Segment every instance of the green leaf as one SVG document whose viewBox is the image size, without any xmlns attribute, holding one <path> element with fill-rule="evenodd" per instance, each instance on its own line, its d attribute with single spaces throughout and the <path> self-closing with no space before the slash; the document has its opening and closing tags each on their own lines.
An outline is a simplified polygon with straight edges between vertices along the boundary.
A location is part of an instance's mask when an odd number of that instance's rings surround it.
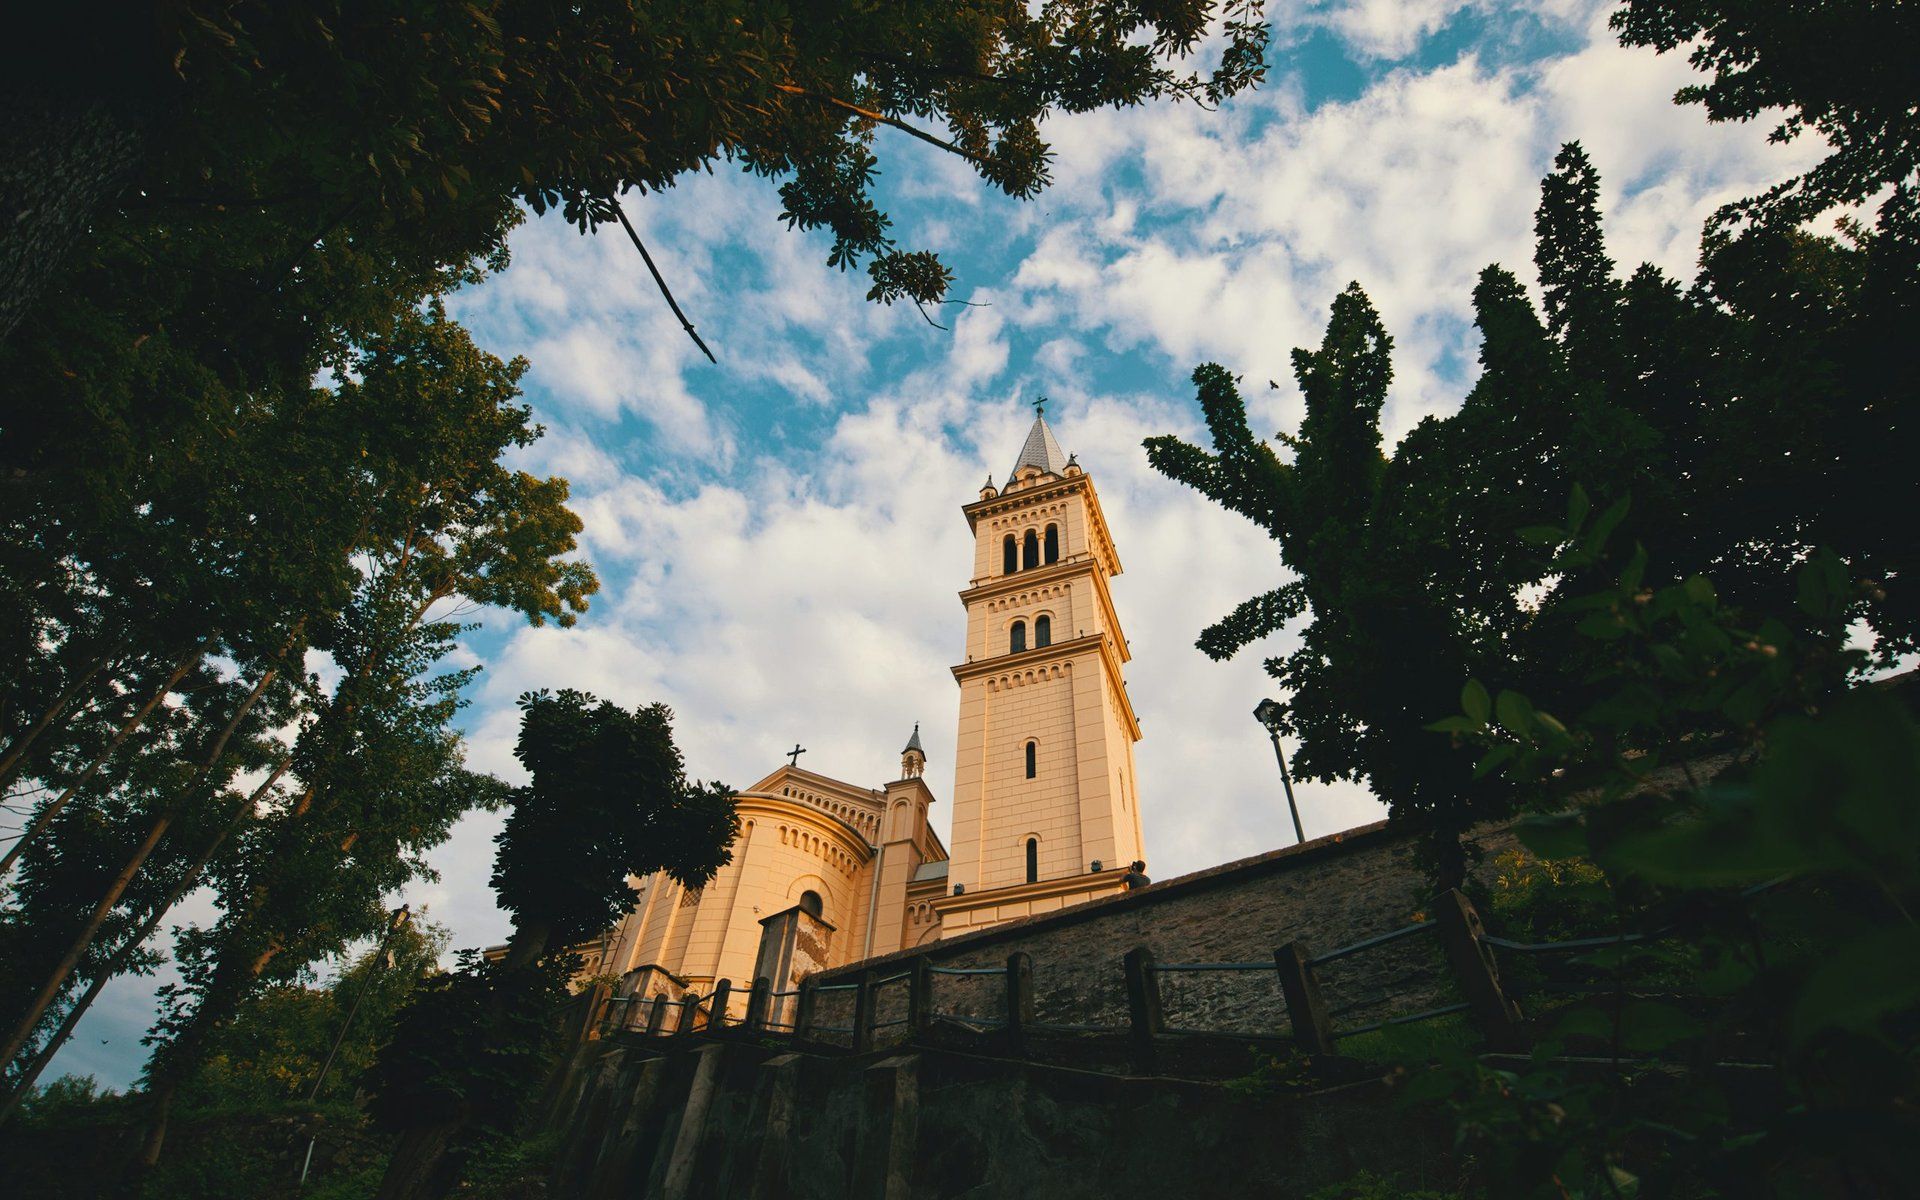
<svg viewBox="0 0 1920 1200">
<path fill-rule="evenodd" d="M 1630 508 L 1630 497 L 1622 497 L 1602 513 L 1588 533 L 1587 546 L 1596 551 L 1603 547 L 1610 536 L 1627 515 Z"/>
<path fill-rule="evenodd" d="M 1871 1033 L 1886 1018 L 1912 1010 L 1920 1001 L 1920 928 L 1906 923 L 1872 932 L 1822 954 L 1821 964 L 1802 987 L 1791 1017 L 1791 1035 L 1798 1042 L 1824 1029 L 1839 1028 Z"/>
<path fill-rule="evenodd" d="M 1500 725 L 1518 737 L 1531 740 L 1534 734 L 1534 710 L 1532 704 L 1523 694 L 1510 690 L 1504 690 L 1499 694 L 1495 707 Z"/>
<path fill-rule="evenodd" d="M 1517 531 L 1517 535 L 1521 540 L 1530 544 L 1546 546 L 1557 546 L 1568 539 L 1565 531 L 1557 527 L 1545 525 L 1535 525 L 1521 528 Z"/>
<path fill-rule="evenodd" d="M 1568 506 L 1566 522 L 1568 530 L 1577 532 L 1586 518 L 1590 510 L 1590 499 L 1587 492 L 1579 483 L 1575 483 L 1572 488 Z"/>
<path fill-rule="evenodd" d="M 1554 813 L 1529 815 L 1516 822 L 1512 829 L 1522 844 L 1540 858 L 1554 860 L 1589 857 L 1590 850 L 1587 829 L 1579 813 Z"/>
<path fill-rule="evenodd" d="M 1463 711 L 1479 725 L 1484 726 L 1490 716 L 1492 709 L 1490 698 L 1486 688 L 1476 679 L 1470 679 L 1463 687 L 1461 694 L 1461 703 Z"/>
<path fill-rule="evenodd" d="M 1845 564 L 1836 556 L 1823 548 L 1810 557 L 1797 575 L 1797 606 L 1804 612 L 1819 621 L 1828 622 L 1839 619 L 1844 613 L 1848 599 L 1848 582 Z"/>
<path fill-rule="evenodd" d="M 1702 606 L 1711 608 L 1715 605 L 1717 598 L 1713 585 L 1705 576 L 1696 574 L 1687 579 L 1683 585 L 1684 591 L 1688 598 Z"/>
<path fill-rule="evenodd" d="M 1489 751 L 1475 766 L 1473 776 L 1476 780 L 1484 777 L 1498 767 L 1514 758 L 1519 748 L 1511 744 L 1502 744 Z"/>
<path fill-rule="evenodd" d="M 1623 1045 L 1632 1051 L 1655 1052 L 1701 1034 L 1702 1021 L 1672 1004 L 1648 1000 L 1637 1000 L 1627 1004 L 1621 1014 L 1621 1036 Z"/>
</svg>

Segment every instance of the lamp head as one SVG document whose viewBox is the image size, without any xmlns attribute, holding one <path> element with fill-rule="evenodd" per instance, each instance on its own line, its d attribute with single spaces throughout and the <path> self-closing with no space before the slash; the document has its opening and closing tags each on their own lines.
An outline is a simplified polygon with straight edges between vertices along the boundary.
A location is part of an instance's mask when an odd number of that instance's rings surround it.
<svg viewBox="0 0 1920 1200">
<path fill-rule="evenodd" d="M 1284 706 L 1270 698 L 1262 700 L 1252 712 L 1258 721 L 1270 731 L 1277 731 L 1284 711 Z"/>
</svg>

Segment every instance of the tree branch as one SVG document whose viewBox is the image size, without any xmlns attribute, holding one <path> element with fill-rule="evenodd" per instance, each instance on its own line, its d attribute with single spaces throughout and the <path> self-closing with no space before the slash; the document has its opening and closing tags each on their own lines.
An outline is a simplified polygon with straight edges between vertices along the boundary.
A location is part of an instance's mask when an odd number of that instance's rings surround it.
<svg viewBox="0 0 1920 1200">
<path fill-rule="evenodd" d="M 711 362 L 717 365 L 717 359 L 680 308 L 642 241 L 627 217 L 617 198 L 611 198 L 610 202 L 621 225 L 641 255 L 655 282 L 675 316 L 679 319 L 687 333 Z"/>
<path fill-rule="evenodd" d="M 792 84 L 775 84 L 775 89 L 784 93 L 809 99 L 826 106 L 836 108 L 899 130 L 939 148 L 959 156 L 983 168 L 992 166 L 991 161 L 891 116 L 832 97 L 811 92 Z"/>
</svg>

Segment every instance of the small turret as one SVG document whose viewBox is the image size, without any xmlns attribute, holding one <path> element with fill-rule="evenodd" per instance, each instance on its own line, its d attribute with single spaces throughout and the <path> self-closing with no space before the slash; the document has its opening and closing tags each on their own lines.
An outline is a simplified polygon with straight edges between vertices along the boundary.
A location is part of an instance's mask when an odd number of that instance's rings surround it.
<svg viewBox="0 0 1920 1200">
<path fill-rule="evenodd" d="M 910 739 L 903 751 L 901 779 L 913 779 L 921 777 L 924 769 L 926 758 L 920 738 L 918 721 L 916 722 Z"/>
</svg>

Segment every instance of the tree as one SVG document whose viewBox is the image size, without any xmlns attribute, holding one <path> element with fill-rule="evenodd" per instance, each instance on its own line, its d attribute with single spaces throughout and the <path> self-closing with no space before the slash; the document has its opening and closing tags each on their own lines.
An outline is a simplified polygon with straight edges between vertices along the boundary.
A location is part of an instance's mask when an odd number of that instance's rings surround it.
<svg viewBox="0 0 1920 1200">
<path fill-rule="evenodd" d="M 1703 105 L 1712 121 L 1748 121 L 1777 110 L 1783 114 L 1771 140 L 1784 143 L 1811 131 L 1829 143 L 1829 154 L 1809 171 L 1723 209 L 1717 219 L 1723 225 L 1745 220 L 1791 228 L 1837 207 L 1878 203 L 1882 230 L 1920 252 L 1920 126 L 1905 73 L 1920 50 L 1920 17 L 1907 5 L 1854 0 L 1817 4 L 1754 4 L 1731 0 L 1624 0 L 1610 21 L 1624 43 L 1668 52 L 1689 46 L 1689 61 L 1712 79 L 1680 89 L 1675 101 Z"/>
<path fill-rule="evenodd" d="M 316 624 L 314 642 L 343 674 L 330 695 L 312 697 L 313 716 L 286 757 L 297 785 L 282 810 L 262 814 L 217 882 L 224 908 L 217 926 L 182 942 L 190 983 L 160 1025 L 164 1043 L 147 1070 L 153 1112 L 145 1156 L 150 1164 L 161 1152 L 171 1096 L 195 1064 L 207 1037 L 266 979 L 286 979 L 376 927 L 384 915 L 384 896 L 429 873 L 423 857 L 466 811 L 500 803 L 498 783 L 465 770 L 452 720 L 476 668 L 433 675 L 465 628 L 452 618 L 486 604 L 570 626 L 598 584 L 588 568 L 566 558 L 582 525 L 566 506 L 565 480 L 537 480 L 498 461 L 509 448 L 529 444 L 539 431 L 517 398 L 524 362 L 502 363 L 481 351 L 436 307 L 398 322 L 395 333 L 356 358 L 352 379 L 339 386 L 346 408 L 368 424 L 369 441 L 393 460 L 379 465 L 383 486 L 374 497 L 368 540 L 355 560 L 364 576 L 350 604 Z"/>
<path fill-rule="evenodd" d="M 1443 1107 L 1487 1194 L 1515 1197 L 1631 1194 L 1672 1196 L 1899 1195 L 1905 1187 L 1920 1068 L 1911 1031 L 1920 1012 L 1920 936 L 1910 915 L 1920 898 L 1920 813 L 1911 800 L 1920 772 L 1920 726 L 1912 719 L 1911 678 L 1849 688 L 1865 654 L 1848 646 L 1848 627 L 1875 599 L 1834 554 L 1816 553 L 1794 574 L 1791 611 L 1740 611 L 1703 574 L 1651 589 L 1645 547 L 1628 548 L 1583 517 L 1540 530 L 1558 569 L 1602 580 L 1598 590 L 1568 600 L 1585 636 L 1601 648 L 1591 704 L 1554 715 L 1495 680 L 1470 682 L 1466 708 L 1434 729 L 1473 743 L 1537 811 L 1517 825 L 1522 840 L 1545 859 L 1584 863 L 1587 898 L 1583 932 L 1615 935 L 1565 967 L 1599 980 L 1595 994 L 1532 1013 L 1540 1038 L 1530 1062 L 1495 1066 L 1463 1053 L 1417 1069 L 1408 1090 Z M 1613 1068 L 1569 1070 L 1564 1055 L 1582 1055 Z"/>
<path fill-rule="evenodd" d="M 1495 672 L 1557 711 L 1578 710 L 1602 659 L 1562 603 L 1594 584 L 1553 565 L 1537 536 L 1576 493 L 1571 520 L 1588 515 L 1643 542 L 1653 563 L 1679 577 L 1710 570 L 1736 604 L 1791 613 L 1793 568 L 1817 546 L 1832 546 L 1859 577 L 1905 581 L 1919 569 L 1903 536 L 1880 533 L 1887 490 L 1911 486 L 1910 463 L 1860 482 L 1886 463 L 1884 442 L 1863 429 L 1855 362 L 1887 333 L 1865 282 L 1886 256 L 1886 238 L 1860 236 L 1851 244 L 1765 228 L 1708 242 L 1700 279 L 1686 292 L 1649 266 L 1619 281 L 1599 227 L 1597 175 L 1577 145 L 1567 146 L 1543 185 L 1536 226 L 1546 321 L 1511 274 L 1490 266 L 1474 292 L 1482 374 L 1456 414 L 1424 420 L 1384 457 L 1378 422 L 1391 374 L 1389 339 L 1357 284 L 1337 298 L 1321 348 L 1295 352 L 1295 374 L 1308 408 L 1298 433 L 1278 438 L 1288 456 L 1253 437 L 1231 375 L 1211 363 L 1194 372 L 1213 450 L 1162 437 L 1146 442 L 1151 465 L 1266 528 L 1295 578 L 1201 634 L 1200 649 L 1220 659 L 1304 616 L 1301 648 L 1267 664 L 1292 697 L 1284 729 L 1298 738 L 1297 769 L 1306 777 L 1365 779 L 1398 817 L 1420 817 L 1435 830 L 1438 873 L 1451 882 L 1464 870 L 1456 839 L 1472 823 L 1510 811 L 1514 790 L 1461 749 L 1439 752 L 1422 730 L 1455 703 L 1461 679 Z M 1862 613 L 1889 662 L 1920 635 L 1909 600 L 1883 597 Z"/>
<path fill-rule="evenodd" d="M 351 580 L 310 595 L 288 583 L 244 588 L 221 608 L 246 622 L 293 624 L 301 644 L 329 657 L 341 674 L 330 690 L 301 672 L 268 727 L 300 723 L 291 746 L 271 738 L 218 760 L 223 779 L 246 766 L 272 773 L 254 795 L 182 795 L 178 786 L 135 805 L 134 828 L 151 812 L 186 821 L 173 859 L 154 841 L 166 861 L 209 860 L 226 908 L 216 932 L 190 935 L 183 944 L 194 967 L 184 1006 L 170 1014 L 165 1059 L 151 1069 L 155 1151 L 173 1084 L 192 1069 L 203 1033 L 225 1020 L 273 964 L 282 980 L 345 946 L 380 919 L 383 893 L 425 870 L 421 856 L 465 809 L 494 801 L 496 786 L 460 767 L 459 740 L 449 726 L 470 670 L 433 678 L 431 669 L 454 645 L 460 613 L 486 603 L 569 626 L 597 586 L 590 568 L 570 558 L 580 521 L 566 508 L 567 484 L 504 468 L 501 455 L 540 436 L 517 392 L 525 363 L 503 363 L 479 350 L 437 305 L 396 315 L 388 329 L 338 360 L 339 383 L 259 408 L 273 419 L 226 433 L 238 446 L 220 456 L 251 468 L 224 482 L 208 500 L 233 513 L 232 524 L 277 528 L 306 514 L 325 535 L 264 541 L 252 578 Z M 83 976 L 139 966 L 142 943 L 181 892 L 169 867 L 143 888 L 102 902 L 120 906 L 122 926 L 81 929 Z M 178 578 L 227 570 L 192 540 L 173 569 Z M 101 754 L 85 768 L 115 797 L 124 769 L 96 773 Z M 166 760 L 179 749 L 151 738 L 136 751 Z M 33 853 L 52 863 L 68 848 L 51 842 Z M 291 510 L 250 518 L 255 506 L 282 502 Z M 147 847 L 158 819 L 129 836 Z M 217 625 L 203 634 L 209 645 L 224 640 Z M 164 734 L 182 707 L 151 731 Z M 90 959 L 83 947 L 108 932 Z M 42 1020 L 27 1009 L 20 1027 Z"/>
<path fill-rule="evenodd" d="M 631 902 L 629 878 L 661 871 L 690 888 L 705 884 L 730 860 L 738 826 L 730 788 L 687 780 L 666 707 L 657 703 L 630 712 L 576 690 L 528 693 L 520 698 L 523 720 L 515 753 L 532 779 L 513 793 L 511 813 L 499 837 L 492 880 L 500 905 L 513 916 L 514 935 L 497 963 L 470 960 L 413 1004 L 376 1069 L 376 1117 L 402 1133 L 379 1194 L 389 1200 L 434 1194 L 445 1185 L 442 1164 L 469 1123 L 495 1129 L 508 1128 L 545 1061 L 541 1050 L 554 1034 L 557 1001 L 572 961 L 568 948 L 609 926 Z"/>
<path fill-rule="evenodd" d="M 8 197 L 39 196 L 42 221 L 7 233 L 22 245 L 0 246 L 0 263 L 27 292 L 105 198 L 137 209 L 212 215 L 224 224 L 263 210 L 316 242 L 350 229 L 355 240 L 389 239 L 396 262 L 452 264 L 492 252 L 501 219 L 521 202 L 540 212 L 556 207 L 583 227 L 614 221 L 623 191 L 660 192 L 681 175 L 727 161 L 781 180 L 788 225 L 831 230 L 833 265 L 867 264 L 875 300 L 939 300 L 951 276 L 932 254 L 897 247 L 872 194 L 878 160 L 871 146 L 882 125 L 964 157 L 984 179 L 1012 196 L 1030 196 L 1048 182 L 1043 116 L 1174 97 L 1214 103 L 1260 80 L 1268 31 L 1252 0 L 1051 0 L 1037 7 L 1006 0 L 871 6 L 785 3 L 523 5 L 497 2 L 397 11 L 309 0 L 160 6 L 102 37 L 93 23 L 59 21 L 36 68 L 13 87 L 31 102 L 14 108 L 6 143 L 27 148 L 37 169 L 0 173 Z M 1177 67 L 1213 27 L 1226 36 L 1215 70 L 1203 75 Z M 18 308 L 0 310 L 3 337 Z"/>
<path fill-rule="evenodd" d="M 350 1103 L 363 1074 L 372 1066 L 378 1047 L 391 1036 L 394 1019 L 420 985 L 441 971 L 437 963 L 447 944 L 447 930 L 423 917 L 402 924 L 383 951 L 371 949 L 344 963 L 336 978 L 324 986 L 293 982 L 265 987 L 242 1003 L 232 1019 L 218 1030 L 182 1090 L 182 1102 L 192 1108 L 260 1106 L 307 1098 L 355 995 L 366 992 L 316 1103 Z"/>
</svg>

